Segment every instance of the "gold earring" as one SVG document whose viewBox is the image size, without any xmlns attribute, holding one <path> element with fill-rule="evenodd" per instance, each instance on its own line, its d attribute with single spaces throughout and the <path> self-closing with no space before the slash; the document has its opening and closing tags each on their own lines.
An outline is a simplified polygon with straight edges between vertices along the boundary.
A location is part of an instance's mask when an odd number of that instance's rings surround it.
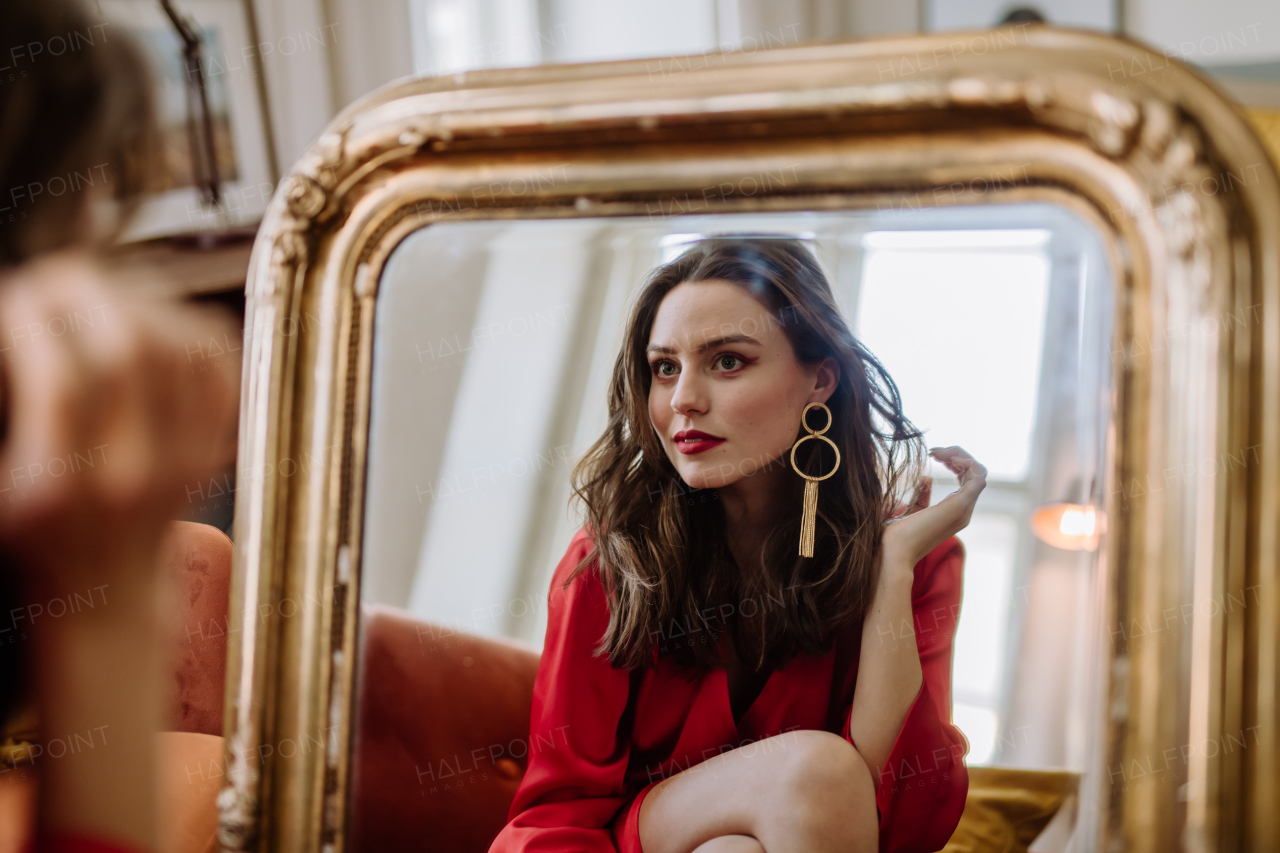
<svg viewBox="0 0 1280 853">
<path fill-rule="evenodd" d="M 796 441 L 791 450 L 790 458 L 793 469 L 806 481 L 804 494 L 799 555 L 806 557 L 813 557 L 816 525 L 818 482 L 834 475 L 840 464 L 840 453 L 836 444 L 823 434 L 832 426 L 832 413 L 823 403 L 809 403 L 802 412 L 802 425 L 809 433 Z M 834 450 L 836 458 L 835 467 L 825 475 L 816 477 L 805 474 L 798 468 L 795 458 L 795 451 L 804 441 L 816 438 L 824 441 Z M 814 430 L 807 425 L 807 413 L 815 407 L 823 410 L 827 416 L 827 424 L 820 430 Z"/>
</svg>

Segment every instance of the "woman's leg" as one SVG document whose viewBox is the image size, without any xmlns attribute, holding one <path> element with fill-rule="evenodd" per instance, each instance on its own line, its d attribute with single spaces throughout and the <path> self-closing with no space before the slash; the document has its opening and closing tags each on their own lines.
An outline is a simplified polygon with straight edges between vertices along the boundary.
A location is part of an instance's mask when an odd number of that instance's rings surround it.
<svg viewBox="0 0 1280 853">
<path fill-rule="evenodd" d="M 768 853 L 875 853 L 879 844 L 873 777 L 857 750 L 839 735 L 817 730 L 797 730 L 729 750 L 665 779 L 648 790 L 638 814 L 640 842 L 647 853 L 709 853 L 699 847 L 724 836 L 749 836 Z M 744 852 L 750 850 L 745 841 L 733 839 L 719 842 L 735 853 L 741 843 Z"/>
</svg>

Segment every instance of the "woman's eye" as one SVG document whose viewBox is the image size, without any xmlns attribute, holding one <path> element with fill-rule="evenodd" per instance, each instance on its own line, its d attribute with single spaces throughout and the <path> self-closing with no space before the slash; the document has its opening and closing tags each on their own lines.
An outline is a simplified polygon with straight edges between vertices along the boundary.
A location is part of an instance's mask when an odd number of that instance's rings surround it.
<svg viewBox="0 0 1280 853">
<path fill-rule="evenodd" d="M 661 377 L 669 377 L 674 375 L 674 365 L 670 362 L 660 362 L 653 368 L 656 374 Z"/>
<path fill-rule="evenodd" d="M 732 370 L 736 369 L 742 365 L 742 361 L 737 356 L 730 354 L 723 354 L 717 358 L 717 362 L 722 369 L 727 370 Z"/>
</svg>

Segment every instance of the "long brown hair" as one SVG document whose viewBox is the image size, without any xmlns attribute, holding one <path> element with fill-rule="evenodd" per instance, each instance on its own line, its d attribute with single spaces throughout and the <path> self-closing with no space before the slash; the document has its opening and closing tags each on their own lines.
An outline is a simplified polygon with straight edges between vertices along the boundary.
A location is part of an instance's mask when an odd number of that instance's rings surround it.
<svg viewBox="0 0 1280 853">
<path fill-rule="evenodd" d="M 0 42 L 10 54 L 11 78 L 0 87 L 0 125 L 6 130 L 0 141 L 0 190 L 9 221 L 0 230 L 0 267 L 19 264 L 38 255 L 84 242 L 85 187 L 104 187 L 118 207 L 113 227 L 117 233 L 135 210 L 140 194 L 149 189 L 148 169 L 154 170 L 161 147 L 152 92 L 152 77 L 143 54 L 126 33 L 108 25 L 91 12 L 85 0 L 7 0 L 0 9 Z"/>
<path fill-rule="evenodd" d="M 777 667 L 801 652 L 820 655 L 829 647 L 836 629 L 850 620 L 861 620 L 872 599 L 882 526 L 918 483 L 926 454 L 921 432 L 904 416 L 898 389 L 880 362 L 857 340 L 842 317 L 821 266 L 799 240 L 772 236 L 725 236 L 704 240 L 651 273 L 634 303 L 610 382 L 607 429 L 572 470 L 574 496 L 583 502 L 594 548 L 569 577 L 595 563 L 610 599 L 609 627 L 596 649 L 618 667 L 643 667 L 655 652 L 672 655 L 679 662 L 703 669 L 721 665 L 715 641 L 721 629 L 731 629 L 739 655 L 759 667 Z M 738 566 L 727 549 L 723 511 L 715 489 L 692 490 L 679 478 L 653 428 L 647 408 L 651 374 L 645 350 L 662 299 L 680 283 L 720 280 L 742 287 L 767 309 L 763 317 L 782 328 L 801 363 L 815 364 L 830 356 L 839 364 L 840 380 L 827 405 L 833 415 L 828 437 L 841 449 L 840 470 L 820 486 L 814 558 L 797 556 L 804 480 L 797 476 L 784 478 L 793 494 L 784 495 L 784 505 L 795 508 L 768 536 L 755 565 Z M 820 441 L 808 441 L 795 454 L 803 470 L 816 474 L 829 471 L 835 459 Z M 810 413 L 811 426 L 821 430 L 822 412 Z M 770 464 L 790 465 L 785 457 Z"/>
</svg>

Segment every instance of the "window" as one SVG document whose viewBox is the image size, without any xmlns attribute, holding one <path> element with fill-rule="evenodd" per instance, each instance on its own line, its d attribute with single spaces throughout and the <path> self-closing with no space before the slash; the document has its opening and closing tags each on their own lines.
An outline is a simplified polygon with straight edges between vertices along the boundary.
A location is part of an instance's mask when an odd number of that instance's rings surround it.
<svg viewBox="0 0 1280 853">
<path fill-rule="evenodd" d="M 899 388 L 906 413 L 926 435 L 927 446 L 961 445 L 988 469 L 988 485 L 968 527 L 958 535 L 966 547 L 965 588 L 953 659 L 953 719 L 970 740 L 969 764 L 983 764 L 992 758 L 1000 725 L 1007 633 L 1019 531 L 1025 524 L 1026 491 L 1039 393 L 1050 263 L 1045 248 L 1051 232 L 1042 230 L 870 231 L 863 235 L 864 258 L 855 332 L 883 364 Z M 931 462 L 935 479 L 932 500 L 935 504 L 958 486 L 957 480 L 942 466 Z"/>
</svg>

